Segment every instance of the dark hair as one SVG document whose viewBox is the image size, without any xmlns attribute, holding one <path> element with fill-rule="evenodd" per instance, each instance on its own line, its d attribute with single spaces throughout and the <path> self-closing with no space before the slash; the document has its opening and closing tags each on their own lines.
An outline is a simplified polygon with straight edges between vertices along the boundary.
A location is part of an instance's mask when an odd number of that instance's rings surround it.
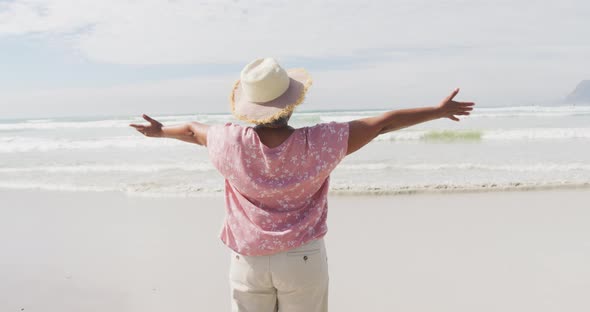
<svg viewBox="0 0 590 312">
<path fill-rule="evenodd" d="M 282 127 L 287 126 L 292 113 L 289 113 L 289 114 L 279 118 L 269 123 L 262 124 L 258 124 L 259 127 L 278 128 Z"/>
</svg>

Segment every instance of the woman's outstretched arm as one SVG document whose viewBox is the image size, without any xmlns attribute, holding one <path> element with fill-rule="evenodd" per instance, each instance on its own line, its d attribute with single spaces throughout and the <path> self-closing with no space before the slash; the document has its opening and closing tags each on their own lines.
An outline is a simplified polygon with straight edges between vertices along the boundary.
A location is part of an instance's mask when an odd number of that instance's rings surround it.
<svg viewBox="0 0 590 312">
<path fill-rule="evenodd" d="M 148 137 L 172 138 L 204 146 L 207 146 L 207 137 L 208 125 L 196 122 L 190 122 L 185 124 L 169 126 L 164 126 L 158 121 L 144 114 L 142 116 L 150 125 L 130 124 L 130 126 L 135 128 L 139 132 Z"/>
<path fill-rule="evenodd" d="M 471 102 L 457 102 L 452 99 L 458 94 L 459 89 L 457 88 L 437 106 L 395 110 L 384 113 L 378 116 L 360 119 L 349 122 L 349 137 L 347 154 L 351 154 L 366 145 L 376 137 L 381 134 L 415 125 L 424 122 L 441 118 L 448 118 L 455 121 L 460 121 L 456 116 L 465 115 L 469 115 L 475 103 Z"/>
</svg>

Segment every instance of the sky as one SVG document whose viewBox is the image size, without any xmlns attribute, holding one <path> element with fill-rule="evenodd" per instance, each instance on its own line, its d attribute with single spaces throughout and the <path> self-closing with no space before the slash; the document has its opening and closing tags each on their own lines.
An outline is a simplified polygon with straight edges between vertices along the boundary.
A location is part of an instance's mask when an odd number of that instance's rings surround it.
<svg viewBox="0 0 590 312">
<path fill-rule="evenodd" d="M 229 111 L 229 92 L 243 66 L 258 57 L 274 57 L 286 68 L 305 67 L 313 77 L 314 83 L 300 110 L 383 109 L 435 105 L 456 87 L 462 88 L 457 99 L 474 101 L 482 107 L 557 104 L 582 80 L 590 78 L 590 1 L 499 0 L 407 1 L 380 0 L 370 1 L 328 0 L 306 1 L 263 0 L 258 1 L 224 0 L 201 1 L 169 0 L 0 0 L 0 118 L 179 113 L 225 113 Z"/>
</svg>

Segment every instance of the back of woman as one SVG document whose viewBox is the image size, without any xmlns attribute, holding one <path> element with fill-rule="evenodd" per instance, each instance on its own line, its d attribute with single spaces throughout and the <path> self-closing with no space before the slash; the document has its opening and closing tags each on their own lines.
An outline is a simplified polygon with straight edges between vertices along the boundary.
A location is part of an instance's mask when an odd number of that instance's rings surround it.
<svg viewBox="0 0 590 312">
<path fill-rule="evenodd" d="M 173 138 L 207 147 L 211 161 L 225 179 L 225 203 L 226 215 L 220 234 L 221 241 L 229 247 L 231 260 L 229 276 L 233 312 L 326 312 L 328 308 L 328 259 L 323 237 L 327 234 L 329 175 L 345 156 L 358 150 L 379 135 L 431 120 L 445 118 L 459 122 L 458 115 L 468 115 L 475 103 L 453 101 L 459 90 L 457 88 L 437 106 L 390 111 L 376 116 L 345 122 L 333 122 L 295 129 L 287 124 L 295 107 L 301 103 L 312 81 L 306 71 L 299 69 L 283 70 L 272 57 L 253 61 L 244 68 L 231 93 L 230 100 L 232 114 L 239 120 L 256 124 L 256 128 L 233 123 L 211 126 L 196 122 L 183 125 L 166 127 L 148 116 L 143 116 L 151 125 L 130 125 L 146 136 Z M 278 145 L 268 146 L 262 142 L 269 138 Z"/>
<path fill-rule="evenodd" d="M 329 175 L 346 154 L 348 145 L 348 123 L 331 122 L 297 129 L 279 146 L 271 148 L 264 145 L 254 128 L 231 123 L 209 127 L 207 139 L 209 156 L 213 164 L 225 178 L 226 217 L 221 234 L 222 241 L 235 251 L 244 255 L 260 256 L 281 252 L 304 244 L 312 240 L 323 237 L 327 231 L 327 196 L 329 188 Z"/>
</svg>

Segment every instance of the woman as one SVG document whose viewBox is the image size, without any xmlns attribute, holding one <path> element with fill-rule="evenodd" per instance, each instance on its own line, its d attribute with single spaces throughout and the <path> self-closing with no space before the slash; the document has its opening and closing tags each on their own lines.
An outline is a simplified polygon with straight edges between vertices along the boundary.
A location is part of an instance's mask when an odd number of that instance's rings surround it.
<svg viewBox="0 0 590 312">
<path fill-rule="evenodd" d="M 295 107 L 301 103 L 312 81 L 305 70 L 293 69 L 286 71 L 272 58 L 254 60 L 244 68 L 231 93 L 231 111 L 236 118 L 257 125 L 253 127 L 230 123 L 210 126 L 196 122 L 174 126 L 166 126 L 143 114 L 149 125 L 130 124 L 145 136 L 172 138 L 206 146 L 212 163 L 225 178 L 225 193 L 226 215 L 220 238 L 231 249 L 230 281 L 233 311 L 267 312 L 328 311 L 328 263 L 323 237 L 326 233 L 327 201 L 330 173 L 345 156 L 356 151 L 381 134 L 440 118 L 448 118 L 459 122 L 458 115 L 469 115 L 474 103 L 453 101 L 459 90 L 455 90 L 437 106 L 391 111 L 380 115 L 347 122 L 331 122 L 295 129 L 287 124 Z"/>
</svg>

